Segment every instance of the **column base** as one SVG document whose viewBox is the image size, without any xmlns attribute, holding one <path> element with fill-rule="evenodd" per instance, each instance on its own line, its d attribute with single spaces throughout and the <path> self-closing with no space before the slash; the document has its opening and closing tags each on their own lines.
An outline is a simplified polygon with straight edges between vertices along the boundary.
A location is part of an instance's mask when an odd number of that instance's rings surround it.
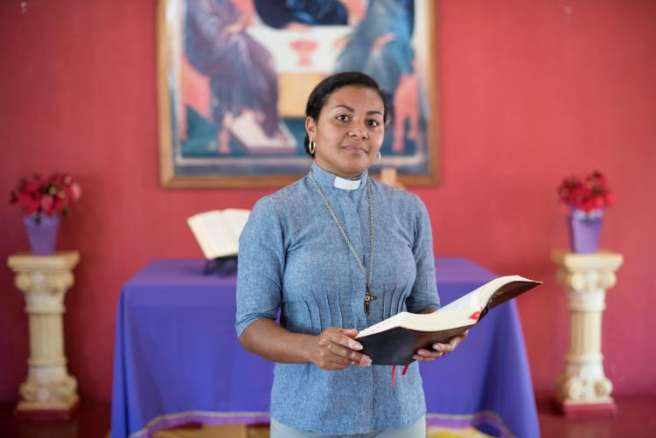
<svg viewBox="0 0 656 438">
<path fill-rule="evenodd" d="M 559 413 L 569 418 L 580 418 L 603 417 L 616 416 L 618 409 L 616 403 L 611 399 L 610 401 L 598 402 L 577 402 L 554 400 L 554 404 Z"/>
<path fill-rule="evenodd" d="M 37 421 L 57 421 L 68 420 L 73 418 L 79 406 L 79 397 L 75 396 L 75 398 L 69 402 L 52 402 L 46 403 L 20 401 L 18 404 L 15 411 L 16 418 L 20 420 Z"/>
</svg>

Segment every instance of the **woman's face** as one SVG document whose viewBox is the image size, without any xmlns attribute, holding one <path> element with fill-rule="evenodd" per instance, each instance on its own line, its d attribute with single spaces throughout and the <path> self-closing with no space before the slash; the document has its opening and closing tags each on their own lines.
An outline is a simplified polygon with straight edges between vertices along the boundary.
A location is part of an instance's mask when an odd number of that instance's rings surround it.
<svg viewBox="0 0 656 438">
<path fill-rule="evenodd" d="M 307 117 L 305 126 L 310 140 L 316 141 L 315 160 L 320 167 L 339 176 L 347 178 L 358 176 L 372 164 L 376 159 L 383 142 L 384 132 L 384 104 L 376 90 L 362 86 L 353 86 L 347 85 L 332 92 L 322 109 L 317 120 Z"/>
</svg>

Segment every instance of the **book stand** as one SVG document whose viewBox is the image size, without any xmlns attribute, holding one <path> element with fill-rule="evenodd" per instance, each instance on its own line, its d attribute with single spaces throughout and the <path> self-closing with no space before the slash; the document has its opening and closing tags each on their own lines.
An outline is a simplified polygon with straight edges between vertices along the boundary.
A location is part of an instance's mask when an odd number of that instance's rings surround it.
<svg viewBox="0 0 656 438">
<path fill-rule="evenodd" d="M 204 275 L 210 275 L 227 276 L 234 275 L 237 271 L 237 256 L 232 256 L 230 257 L 220 257 L 212 259 L 207 260 L 203 271 Z"/>
</svg>

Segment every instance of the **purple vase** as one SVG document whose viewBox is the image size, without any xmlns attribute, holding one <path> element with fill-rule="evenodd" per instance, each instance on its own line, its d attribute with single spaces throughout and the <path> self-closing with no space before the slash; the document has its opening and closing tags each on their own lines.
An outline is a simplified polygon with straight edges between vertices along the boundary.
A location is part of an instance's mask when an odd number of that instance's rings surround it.
<svg viewBox="0 0 656 438">
<path fill-rule="evenodd" d="M 58 232 L 60 216 L 50 216 L 42 215 L 39 224 L 35 221 L 34 216 L 25 216 L 24 221 L 33 255 L 50 255 L 54 253 Z"/>
<path fill-rule="evenodd" d="M 568 218 L 569 226 L 571 250 L 575 253 L 593 253 L 597 252 L 600 233 L 603 220 L 603 215 L 601 211 L 589 213 L 585 213 L 581 211 L 573 210 Z"/>
</svg>

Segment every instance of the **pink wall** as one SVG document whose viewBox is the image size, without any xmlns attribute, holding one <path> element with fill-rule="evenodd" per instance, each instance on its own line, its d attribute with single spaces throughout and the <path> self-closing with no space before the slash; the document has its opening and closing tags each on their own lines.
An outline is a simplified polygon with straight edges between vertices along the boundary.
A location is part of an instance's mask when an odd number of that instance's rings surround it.
<svg viewBox="0 0 656 438">
<path fill-rule="evenodd" d="M 442 183 L 439 187 L 417 190 L 430 209 L 439 255 L 464 255 L 499 273 L 520 273 L 546 281 L 541 290 L 518 300 L 536 390 L 540 396 L 552 392 L 552 380 L 560 372 L 569 334 L 565 296 L 555 282 L 549 249 L 566 245 L 565 213 L 556 201 L 555 189 L 563 176 L 599 168 L 607 174 L 619 200 L 608 212 L 602 239 L 603 246 L 625 254 L 626 263 L 618 274 L 618 284 L 608 295 L 604 324 L 605 367 L 617 394 L 656 393 L 656 351 L 651 334 L 656 328 L 656 280 L 652 277 L 656 183 L 651 173 L 656 167 L 656 1 L 582 1 L 461 0 L 442 2 L 439 9 L 440 121 L 442 132 Z M 28 1 L 24 15 L 18 1 L 0 2 L 0 135 L 2 140 L 0 191 L 9 192 L 19 177 L 38 171 L 67 170 L 80 179 L 84 198 L 63 225 L 59 248 L 77 248 L 83 256 L 68 298 L 65 328 L 70 370 L 78 377 L 83 398 L 108 400 L 110 396 L 115 308 L 122 283 L 153 257 L 197 257 L 201 255 L 184 221 L 190 214 L 211 208 L 248 207 L 270 190 L 164 190 L 159 185 L 155 73 L 155 1 Z M 14 287 L 10 269 L 0 266 L 0 400 L 15 400 L 18 385 L 24 378 L 28 336 L 23 297 Z M 28 247 L 17 209 L 0 202 L 0 259 Z"/>
</svg>

